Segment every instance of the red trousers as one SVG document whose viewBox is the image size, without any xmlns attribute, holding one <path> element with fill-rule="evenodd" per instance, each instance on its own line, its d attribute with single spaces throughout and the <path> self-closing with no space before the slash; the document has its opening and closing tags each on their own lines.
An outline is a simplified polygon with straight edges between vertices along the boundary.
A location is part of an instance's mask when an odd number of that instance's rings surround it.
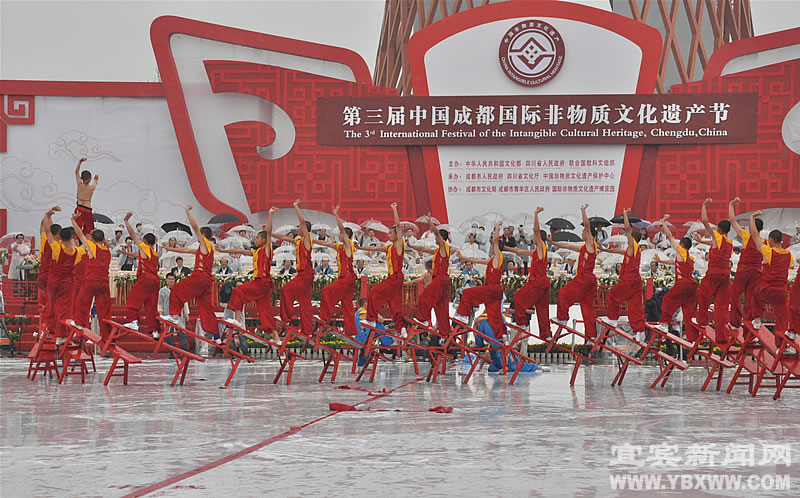
<svg viewBox="0 0 800 498">
<path fill-rule="evenodd" d="M 72 315 L 75 319 L 76 323 L 78 323 L 77 317 L 79 309 L 78 306 L 78 298 L 81 291 L 84 286 L 84 279 L 73 279 L 73 288 L 72 311 Z"/>
<path fill-rule="evenodd" d="M 157 330 L 158 302 L 158 295 L 160 287 L 160 282 L 157 278 L 139 278 L 134 284 L 128 296 L 126 303 L 126 318 L 128 322 L 136 320 L 139 322 L 139 331 L 146 333 Z"/>
<path fill-rule="evenodd" d="M 288 282 L 282 287 L 280 295 L 280 315 L 282 320 L 287 323 L 291 320 L 295 301 L 299 302 L 300 311 L 301 331 L 308 336 L 313 336 L 313 313 L 311 299 L 311 292 L 314 276 L 313 270 L 304 270 L 297 273 L 293 279 Z"/>
<path fill-rule="evenodd" d="M 634 332 L 641 332 L 645 331 L 645 321 L 643 295 L 643 289 L 641 281 L 637 276 L 636 281 L 621 281 L 612 287 L 608 295 L 607 317 L 613 320 L 617 320 L 620 315 L 620 307 L 622 303 L 626 303 L 629 321 L 630 326 Z"/>
<path fill-rule="evenodd" d="M 695 311 L 696 305 L 698 286 L 692 281 L 680 280 L 667 292 L 662 301 L 662 313 L 660 321 L 664 323 L 671 322 L 673 315 L 681 307 L 686 331 L 685 335 L 687 339 L 693 342 L 697 339 L 698 333 L 694 327 L 689 324 Z"/>
<path fill-rule="evenodd" d="M 272 306 L 272 293 L 273 287 L 271 278 L 261 278 L 236 286 L 233 290 L 228 304 L 228 308 L 235 311 L 242 310 L 246 304 L 252 302 L 256 303 L 258 314 L 262 328 L 266 331 L 276 330 Z"/>
<path fill-rule="evenodd" d="M 747 309 L 747 319 L 750 320 L 762 317 L 766 304 L 771 304 L 773 308 L 775 319 L 775 332 L 784 332 L 788 330 L 789 326 L 789 292 L 785 284 L 779 287 L 761 283 L 756 289 L 753 301 L 755 307 Z"/>
<path fill-rule="evenodd" d="M 741 301 L 742 294 L 744 294 L 745 300 L 745 308 L 748 309 L 754 305 L 753 301 L 756 288 L 758 286 L 762 272 L 748 269 L 740 269 L 736 274 L 730 288 L 730 306 L 729 323 L 737 326 L 741 325 L 742 318 L 745 316 Z"/>
<path fill-rule="evenodd" d="M 54 328 L 50 327 L 53 322 L 52 311 L 52 307 L 49 306 L 48 299 L 48 273 L 42 273 L 37 280 L 37 286 L 39 290 L 38 295 L 38 303 L 41 309 L 40 323 L 44 323 L 47 328 L 52 332 L 54 332 Z"/>
<path fill-rule="evenodd" d="M 702 281 L 699 288 L 698 303 L 696 314 L 697 321 L 700 325 L 705 326 L 709 323 L 709 307 L 713 298 L 714 304 L 714 319 L 715 325 L 719 325 L 718 329 L 723 330 L 728 322 L 728 311 L 730 284 L 730 279 L 729 275 L 723 274 L 707 274 Z"/>
<path fill-rule="evenodd" d="M 800 278 L 796 277 L 790 293 L 790 328 L 797 333 L 800 333 Z"/>
<path fill-rule="evenodd" d="M 576 277 L 569 282 L 559 291 L 557 301 L 557 316 L 558 320 L 566 321 L 569 317 L 569 309 L 574 303 L 579 302 L 584 323 L 587 337 L 597 337 L 596 315 L 594 308 L 597 286 L 596 278 L 592 275 L 581 275 Z"/>
<path fill-rule="evenodd" d="M 71 317 L 73 309 L 72 305 L 73 301 L 72 282 L 70 278 L 59 280 L 57 279 L 48 283 L 48 307 L 51 308 L 48 318 L 48 329 L 58 337 L 66 338 L 68 334 L 67 328 L 61 321 Z"/>
<path fill-rule="evenodd" d="M 103 339 L 106 339 L 110 333 L 111 327 L 103 320 L 111 318 L 111 300 L 108 281 L 91 280 L 85 282 L 83 286 L 79 289 L 74 316 L 74 319 L 77 324 L 84 327 L 88 327 L 92 301 L 94 300 L 96 306 L 99 328 Z"/>
<path fill-rule="evenodd" d="M 214 276 L 196 272 L 183 279 L 174 286 L 170 292 L 169 307 L 169 313 L 172 315 L 180 315 L 184 304 L 194 298 L 197 305 L 202 328 L 207 333 L 217 334 L 219 329 L 213 307 L 212 294 L 214 286 Z"/>
<path fill-rule="evenodd" d="M 551 334 L 549 320 L 549 302 L 550 286 L 537 286 L 533 282 L 529 282 L 519 289 L 514 296 L 515 322 L 522 327 L 527 326 L 529 322 L 527 311 L 530 307 L 535 307 L 539 330 L 540 337 L 545 338 L 550 338 Z"/>
<path fill-rule="evenodd" d="M 484 303 L 489 323 L 496 338 L 502 338 L 506 333 L 506 326 L 502 314 L 502 310 L 503 288 L 498 285 L 483 285 L 470 288 L 464 290 L 456 313 L 465 316 L 469 316 L 472 312 L 472 308 Z"/>
<path fill-rule="evenodd" d="M 376 321 L 378 316 L 378 311 L 387 303 L 392 313 L 395 330 L 399 330 L 405 327 L 405 319 L 402 306 L 403 275 L 399 273 L 395 273 L 382 281 L 372 288 L 369 292 L 367 308 L 367 321 Z"/>
<path fill-rule="evenodd" d="M 92 210 L 80 206 L 76 206 L 74 212 L 80 214 L 76 221 L 76 223 L 81 229 L 88 239 L 91 235 L 91 234 L 95 229 Z"/>
<path fill-rule="evenodd" d="M 322 289 L 322 293 L 320 305 L 320 318 L 327 323 L 331 318 L 336 304 L 341 303 L 343 317 L 346 335 L 355 336 L 357 332 L 354 315 L 355 311 L 353 300 L 355 289 L 355 275 L 344 275 Z"/>
<path fill-rule="evenodd" d="M 450 324 L 450 310 L 449 305 L 450 299 L 451 281 L 449 275 L 434 277 L 431 282 L 422 292 L 419 297 L 418 308 L 418 318 L 423 321 L 428 322 L 431 320 L 431 311 L 435 312 L 437 320 L 437 328 L 441 336 L 445 337 L 449 337 L 451 331 Z"/>
</svg>

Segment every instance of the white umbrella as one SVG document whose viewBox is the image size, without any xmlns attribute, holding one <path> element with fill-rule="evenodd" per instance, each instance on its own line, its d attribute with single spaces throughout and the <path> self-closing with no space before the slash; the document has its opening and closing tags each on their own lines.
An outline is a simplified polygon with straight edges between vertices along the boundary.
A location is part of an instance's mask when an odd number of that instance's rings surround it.
<svg viewBox="0 0 800 498">
<path fill-rule="evenodd" d="M 461 254 L 466 257 L 482 259 L 489 259 L 488 253 L 480 249 L 469 248 L 461 251 Z"/>
<path fill-rule="evenodd" d="M 603 259 L 603 265 L 608 266 L 615 265 L 623 262 L 624 255 L 620 254 L 612 253 L 607 256 L 607 257 Z"/>
<path fill-rule="evenodd" d="M 181 230 L 175 230 L 168 232 L 164 235 L 163 240 L 168 242 L 170 238 L 175 238 L 179 244 L 183 244 L 187 243 L 194 238 L 191 234 Z"/>
<path fill-rule="evenodd" d="M 415 220 L 415 223 L 427 223 L 427 217 L 425 216 L 421 216 Z M 440 224 L 440 221 L 436 218 L 431 216 L 431 220 L 434 225 L 436 225 Z"/>
<path fill-rule="evenodd" d="M 374 260 L 369 255 L 363 252 L 358 252 L 353 256 L 353 260 L 356 261 L 362 260 L 366 262 L 371 262 Z"/>
<path fill-rule="evenodd" d="M 163 238 L 166 232 L 163 229 L 152 224 L 142 224 L 141 230 L 143 234 L 152 233 L 159 239 Z"/>
<path fill-rule="evenodd" d="M 231 236 L 224 239 L 220 242 L 220 246 L 224 249 L 229 249 L 234 247 L 241 248 L 246 248 L 250 247 L 251 243 L 249 239 L 243 237 L 237 236 Z"/>
<path fill-rule="evenodd" d="M 287 234 L 292 231 L 296 231 L 298 227 L 291 225 L 284 225 L 274 229 L 273 228 L 273 233 L 283 234 Z"/>
<path fill-rule="evenodd" d="M 568 260 L 572 260 L 577 259 L 578 255 L 579 257 L 579 252 L 568 249 L 559 249 L 557 252 L 559 256 L 560 256 L 564 259 Z"/>
<path fill-rule="evenodd" d="M 528 226 L 528 225 L 532 226 L 534 218 L 532 213 L 525 213 L 521 212 L 516 214 L 509 219 L 509 224 L 518 225 Z"/>
<path fill-rule="evenodd" d="M 294 255 L 287 253 L 276 253 L 273 258 L 273 262 L 274 261 L 278 263 L 282 263 L 284 261 L 289 260 L 294 261 L 295 258 Z"/>
<path fill-rule="evenodd" d="M 641 260 L 642 264 L 648 264 L 656 258 L 656 256 L 662 257 L 665 255 L 657 249 L 648 249 L 644 251 L 643 250 L 641 256 Z"/>
<path fill-rule="evenodd" d="M 362 226 L 364 230 L 369 230 L 371 229 L 378 232 L 387 233 L 389 232 L 389 227 L 379 221 L 374 219 L 370 219 L 362 223 L 361 227 Z"/>
<path fill-rule="evenodd" d="M 478 227 L 483 226 L 485 227 L 491 224 L 485 217 L 479 216 L 471 216 L 462 222 L 459 227 L 463 232 L 471 228 L 473 224 L 478 226 Z M 475 230 L 477 230 L 476 226 Z"/>
<path fill-rule="evenodd" d="M 317 264 L 324 260 L 332 261 L 334 259 L 331 255 L 326 252 L 319 252 L 317 253 L 312 254 L 312 263 L 313 261 L 316 265 Z"/>
<path fill-rule="evenodd" d="M 350 228 L 353 232 L 355 234 L 361 232 L 362 228 L 358 224 L 350 222 L 344 222 L 343 225 L 346 228 Z"/>
<path fill-rule="evenodd" d="M 514 261 L 516 265 L 521 267 L 523 264 L 522 258 L 518 255 L 514 253 L 507 251 L 502 251 L 503 257 L 504 255 L 504 260 L 509 260 Z"/>
<path fill-rule="evenodd" d="M 489 223 L 485 226 L 487 230 L 493 229 L 498 220 L 502 220 L 506 217 L 502 214 L 497 212 L 486 212 L 483 216 Z"/>
<path fill-rule="evenodd" d="M 312 232 L 316 232 L 322 230 L 331 231 L 332 229 L 329 225 L 321 223 L 317 223 L 312 225 L 311 230 Z"/>
<path fill-rule="evenodd" d="M 650 224 L 645 228 L 648 230 L 661 230 L 662 224 L 663 224 L 661 220 L 659 220 Z M 670 229 L 674 228 L 674 225 L 668 221 L 667 220 L 666 225 Z"/>
<path fill-rule="evenodd" d="M 251 226 L 244 224 L 240 224 L 228 230 L 227 233 L 233 235 L 238 235 L 239 232 L 244 231 L 248 233 L 248 234 L 252 234 L 256 233 L 256 229 Z"/>
<path fill-rule="evenodd" d="M 605 239 L 604 242 L 608 244 L 627 244 L 627 236 L 623 235 L 615 235 Z"/>
<path fill-rule="evenodd" d="M 550 251 L 549 253 L 548 251 L 547 257 L 549 261 L 556 261 L 560 262 L 563 261 L 563 257 L 556 252 L 554 252 Z"/>
<path fill-rule="evenodd" d="M 689 227 L 686 235 L 688 236 L 695 232 L 700 231 L 705 231 L 705 227 L 703 223 L 699 221 L 692 222 L 688 222 L 683 225 Z M 712 228 L 716 228 L 716 225 L 711 224 Z"/>
<path fill-rule="evenodd" d="M 796 260 L 800 260 L 800 243 L 798 243 L 788 247 L 788 251 L 792 253 L 795 259 Z"/>
<path fill-rule="evenodd" d="M 274 250 L 275 255 L 276 254 L 281 253 L 290 253 L 294 255 L 296 251 L 295 246 L 289 245 L 283 245 L 285 246 L 281 246 Z"/>
<path fill-rule="evenodd" d="M 418 234 L 420 230 L 418 226 L 413 222 L 407 221 L 402 221 L 401 220 L 400 225 L 401 232 L 405 232 L 406 230 L 411 229 L 412 230 L 414 234 Z"/>
</svg>

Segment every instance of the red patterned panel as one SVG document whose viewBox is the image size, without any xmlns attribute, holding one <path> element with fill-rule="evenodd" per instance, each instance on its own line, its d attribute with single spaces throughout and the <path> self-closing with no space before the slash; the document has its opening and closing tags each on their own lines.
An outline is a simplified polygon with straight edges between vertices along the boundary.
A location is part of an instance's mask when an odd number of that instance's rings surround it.
<svg viewBox="0 0 800 498">
<path fill-rule="evenodd" d="M 35 118 L 35 97 L 31 95 L 22 96 L 16 95 L 0 95 L 2 102 L 0 106 L 0 152 L 7 152 L 7 125 L 14 124 L 34 124 Z"/>
<path fill-rule="evenodd" d="M 769 208 L 797 207 L 800 203 L 800 157 L 787 148 L 781 136 L 782 123 L 789 110 L 800 100 L 800 59 L 768 66 L 737 74 L 672 87 L 671 93 L 755 92 L 759 95 L 757 144 L 743 144 L 675 146 L 659 146 L 646 216 L 650 220 L 668 212 L 679 221 L 698 218 L 702 201 L 709 196 L 715 200 L 708 212 L 714 221 L 727 217 L 727 202 L 738 195 L 743 200 L 738 212 Z"/>
<path fill-rule="evenodd" d="M 205 61 L 206 68 L 214 93 L 231 92 L 258 96 L 281 107 L 292 120 L 296 131 L 294 147 L 284 156 L 275 160 L 264 159 L 256 151 L 256 146 L 269 144 L 275 138 L 266 134 L 274 131 L 266 123 L 246 122 L 229 124 L 225 128 L 251 211 L 265 211 L 272 205 L 286 207 L 299 197 L 303 202 L 303 207 L 328 212 L 337 204 L 341 205 L 343 217 L 353 219 L 377 218 L 391 220 L 390 202 L 398 202 L 401 217 L 408 218 L 415 214 L 414 199 L 406 149 L 401 147 L 342 147 L 317 145 L 316 130 L 316 99 L 322 97 L 396 94 L 396 90 L 349 82 L 287 69 L 244 62 L 222 61 Z"/>
</svg>

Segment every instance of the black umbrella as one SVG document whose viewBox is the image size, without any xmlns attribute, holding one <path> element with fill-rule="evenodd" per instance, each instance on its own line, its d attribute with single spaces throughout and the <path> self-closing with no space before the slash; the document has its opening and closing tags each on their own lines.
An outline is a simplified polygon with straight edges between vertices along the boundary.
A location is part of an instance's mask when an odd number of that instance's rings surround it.
<svg viewBox="0 0 800 498">
<path fill-rule="evenodd" d="M 209 220 L 208 223 L 213 224 L 222 224 L 240 221 L 239 217 L 235 215 L 227 213 L 223 213 L 216 215 Z"/>
<path fill-rule="evenodd" d="M 556 233 L 552 235 L 552 240 L 558 242 L 579 242 L 583 239 L 580 236 L 572 232 L 561 231 Z"/>
<path fill-rule="evenodd" d="M 611 219 L 611 223 L 619 224 L 623 224 L 624 222 L 623 216 L 622 214 L 612 217 Z M 639 217 L 632 214 L 628 214 L 628 218 L 630 223 L 633 224 L 642 221 Z"/>
<path fill-rule="evenodd" d="M 563 218 L 553 218 L 546 222 L 546 225 L 552 227 L 550 228 L 565 230 L 563 229 L 570 230 L 575 229 L 575 227 L 570 221 Z"/>
<path fill-rule="evenodd" d="M 594 226 L 607 227 L 612 225 L 612 223 L 604 218 L 602 217 L 597 216 L 595 217 L 589 217 L 590 225 Z"/>
<path fill-rule="evenodd" d="M 114 224 L 113 220 L 107 216 L 99 213 L 93 213 L 93 220 L 98 223 L 105 224 Z"/>
<path fill-rule="evenodd" d="M 191 228 L 187 225 L 180 222 L 174 221 L 175 222 L 170 222 L 162 224 L 161 227 L 165 232 L 170 232 L 176 230 L 180 230 L 186 232 L 190 234 L 192 233 Z"/>
</svg>

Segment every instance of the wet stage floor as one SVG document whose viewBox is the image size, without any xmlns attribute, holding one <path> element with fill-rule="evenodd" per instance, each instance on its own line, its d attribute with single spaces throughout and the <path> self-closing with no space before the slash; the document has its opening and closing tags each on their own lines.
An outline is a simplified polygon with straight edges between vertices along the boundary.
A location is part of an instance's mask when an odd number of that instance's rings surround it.
<svg viewBox="0 0 800 498">
<path fill-rule="evenodd" d="M 553 365 L 550 371 L 521 375 L 515 386 L 507 386 L 505 377 L 483 372 L 475 375 L 467 386 L 453 367 L 435 384 L 417 378 L 409 362 L 381 363 L 374 384 L 354 382 L 349 370 L 341 371 L 336 383 L 317 383 L 321 362 L 298 362 L 291 386 L 271 384 L 278 362 L 264 360 L 240 368 L 230 388 L 220 389 L 230 364 L 214 360 L 190 366 L 185 386 L 169 387 L 175 364 L 165 359 L 132 365 L 128 387 L 117 377 L 107 389 L 101 384 L 111 360 L 99 360 L 97 373 L 90 374 L 84 386 L 76 376 L 60 386 L 54 380 L 26 379 L 27 360 L 0 359 L 0 496 L 120 496 L 136 493 L 148 496 L 443 496 L 630 496 L 650 493 L 611 489 L 613 476 L 652 474 L 717 474 L 790 476 L 790 489 L 765 489 L 770 482 L 756 479 L 759 490 L 662 488 L 667 495 L 726 496 L 800 496 L 800 393 L 787 389 L 779 401 L 771 400 L 772 389 L 764 389 L 753 399 L 741 385 L 731 393 L 700 390 L 706 371 L 697 367 L 674 373 L 666 389 L 649 389 L 658 369 L 645 366 L 629 368 L 623 387 L 609 387 L 616 370 L 612 365 L 582 367 L 574 388 L 569 387 L 571 365 Z M 328 403 L 356 405 L 362 412 L 332 412 Z M 779 455 L 787 446 L 797 454 L 795 464 Z M 452 413 L 429 413 L 436 406 L 453 407 Z M 365 389 L 336 389 L 343 384 Z"/>
</svg>

